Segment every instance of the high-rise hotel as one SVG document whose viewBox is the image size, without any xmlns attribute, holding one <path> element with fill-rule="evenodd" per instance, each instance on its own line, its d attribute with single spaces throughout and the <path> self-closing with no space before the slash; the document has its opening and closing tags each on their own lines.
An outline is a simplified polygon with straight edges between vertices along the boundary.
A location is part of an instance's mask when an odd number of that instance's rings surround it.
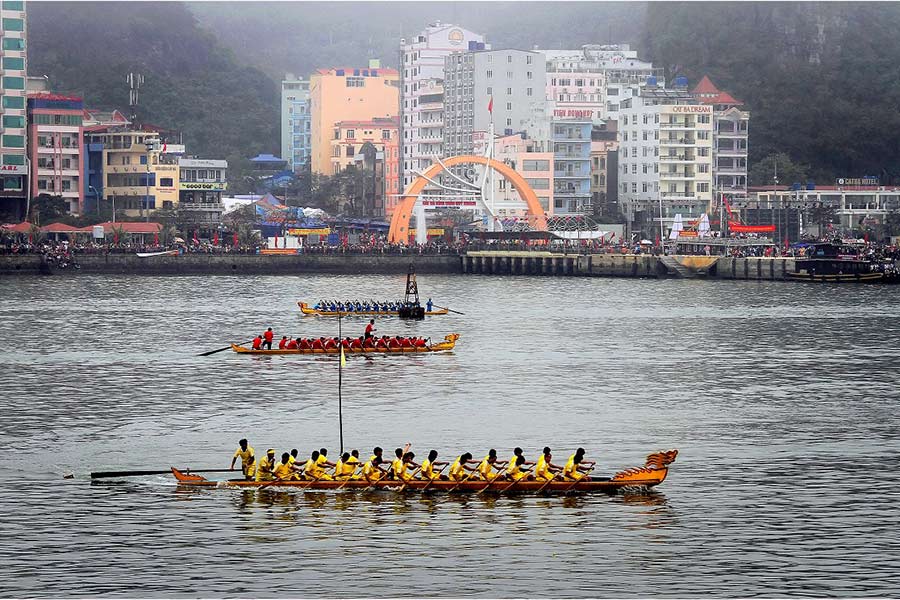
<svg viewBox="0 0 900 600">
<path fill-rule="evenodd" d="M 0 75 L 0 141 L 0 219 L 16 221 L 25 218 L 27 193 L 28 167 L 26 156 L 26 19 L 24 0 L 1 0 L 0 5 L 0 38 L 2 42 L 0 53 L 0 67 L 3 71 Z"/>
</svg>

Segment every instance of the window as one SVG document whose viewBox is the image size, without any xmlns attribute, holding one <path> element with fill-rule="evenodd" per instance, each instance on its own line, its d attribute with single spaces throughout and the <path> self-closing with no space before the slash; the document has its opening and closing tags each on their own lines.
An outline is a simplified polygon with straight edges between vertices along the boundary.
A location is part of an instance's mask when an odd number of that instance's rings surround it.
<svg viewBox="0 0 900 600">
<path fill-rule="evenodd" d="M 3 89 L 25 90 L 25 81 L 24 77 L 3 77 L 2 79 Z"/>
<path fill-rule="evenodd" d="M 24 31 L 24 23 L 23 19 L 19 18 L 2 18 L 2 27 L 4 31 L 15 31 L 20 32 Z"/>
<path fill-rule="evenodd" d="M 527 71 L 526 76 L 529 80 L 533 79 L 533 72 L 531 71 Z"/>
<path fill-rule="evenodd" d="M 699 183 L 697 186 L 697 191 L 701 193 L 709 192 L 709 184 L 707 183 Z"/>
<path fill-rule="evenodd" d="M 512 95 L 513 92 L 511 87 L 507 87 L 509 88 L 506 88 L 506 94 L 508 95 Z"/>
<path fill-rule="evenodd" d="M 532 189 L 538 190 L 539 189 L 549 189 L 549 179 L 526 179 L 526 181 Z"/>
<path fill-rule="evenodd" d="M 160 178 L 159 183 L 160 187 L 171 187 L 174 185 L 173 178 L 169 177 L 163 177 L 165 178 Z"/>
<path fill-rule="evenodd" d="M 25 98 L 20 96 L 3 96 L 2 105 L 3 108 L 20 109 L 25 109 Z"/>
<path fill-rule="evenodd" d="M 340 146 L 336 145 L 332 147 L 332 156 L 335 157 L 340 157 Z M 335 168 L 338 169 L 336 164 Z M 337 170 L 336 171 L 335 169 L 335 174 L 337 171 Z"/>
<path fill-rule="evenodd" d="M 708 115 L 698 115 L 697 120 L 698 118 L 698 123 L 710 123 L 710 116 Z"/>
<path fill-rule="evenodd" d="M 346 77 L 346 87 L 351 88 L 360 88 L 365 86 L 365 79 L 362 77 L 352 77 Z"/>
<path fill-rule="evenodd" d="M 25 156 L 18 154 L 3 154 L 3 165 L 14 165 L 23 166 L 25 163 Z"/>
<path fill-rule="evenodd" d="M 506 110 L 508 111 L 512 111 L 512 104 L 511 102 L 507 102 L 506 105 Z"/>
<path fill-rule="evenodd" d="M 333 139 L 339 140 L 340 139 L 341 139 L 340 133 L 340 129 L 336 128 L 333 132 Z"/>
<path fill-rule="evenodd" d="M 486 77 L 488 78 L 492 78 L 493 72 L 492 74 L 492 70 L 487 70 L 486 73 Z"/>
<path fill-rule="evenodd" d="M 513 77 L 513 71 L 509 70 L 506 73 L 507 78 L 512 79 Z"/>
<path fill-rule="evenodd" d="M 513 59 L 512 55 L 507 55 L 507 61 L 508 63 L 512 63 L 513 61 Z"/>
<path fill-rule="evenodd" d="M 2 135 L 2 146 L 8 148 L 25 148 L 25 137 L 22 135 Z"/>
<path fill-rule="evenodd" d="M 637 183 L 632 181 L 631 188 L 632 193 L 637 193 Z"/>
<path fill-rule="evenodd" d="M 2 119 L 3 127 L 6 128 L 25 128 L 25 117 L 22 116 L 4 115 Z"/>
<path fill-rule="evenodd" d="M 698 167 L 698 172 L 703 173 L 708 173 L 709 171 L 709 165 L 707 164 L 699 164 Z"/>
<path fill-rule="evenodd" d="M 524 171 L 549 171 L 549 160 L 523 160 L 522 164 Z"/>
<path fill-rule="evenodd" d="M 533 56 L 529 55 L 527 55 L 526 58 L 526 64 L 532 64 L 533 62 Z"/>
<path fill-rule="evenodd" d="M 3 57 L 2 62 L 2 66 L 4 70 L 25 70 L 25 59 L 17 57 Z"/>
<path fill-rule="evenodd" d="M 17 38 L 2 38 L 2 49 L 10 51 L 25 51 L 25 40 Z"/>
<path fill-rule="evenodd" d="M 488 86 L 486 89 L 486 92 L 488 96 L 491 96 L 492 94 L 492 87 Z"/>
<path fill-rule="evenodd" d="M 512 125 L 512 120 L 511 118 L 507 118 L 506 121 L 506 125 L 507 127 L 511 127 Z"/>
<path fill-rule="evenodd" d="M 642 183 L 642 191 L 643 193 L 647 193 L 648 191 L 648 185 L 645 181 L 645 183 Z"/>
<path fill-rule="evenodd" d="M 388 140 L 391 138 L 391 134 L 390 130 L 384 129 L 386 130 L 382 130 L 382 139 L 384 140 Z"/>
<path fill-rule="evenodd" d="M 47 188 L 47 180 L 43 179 L 39 179 L 38 182 L 38 189 L 41 190 L 46 190 Z"/>
<path fill-rule="evenodd" d="M 533 96 L 533 88 L 530 88 L 530 87 L 526 89 L 526 95 L 530 97 L 531 96 Z"/>
<path fill-rule="evenodd" d="M 637 174 L 637 163 L 632 163 L 631 168 L 631 173 L 633 174 Z"/>
<path fill-rule="evenodd" d="M 349 128 L 346 132 L 346 139 L 355 139 L 355 130 Z"/>
<path fill-rule="evenodd" d="M 354 146 L 351 145 L 346 147 L 346 157 L 353 157 L 355 154 L 355 150 Z"/>
<path fill-rule="evenodd" d="M 142 165 L 146 165 L 147 163 L 147 156 L 145 155 L 141 155 L 140 158 L 140 164 Z"/>
<path fill-rule="evenodd" d="M 2 10 L 20 11 L 24 11 L 24 0 L 3 0 L 2 5 Z"/>
<path fill-rule="evenodd" d="M 61 190 L 65 192 L 71 191 L 71 180 L 62 180 L 61 185 Z"/>
</svg>

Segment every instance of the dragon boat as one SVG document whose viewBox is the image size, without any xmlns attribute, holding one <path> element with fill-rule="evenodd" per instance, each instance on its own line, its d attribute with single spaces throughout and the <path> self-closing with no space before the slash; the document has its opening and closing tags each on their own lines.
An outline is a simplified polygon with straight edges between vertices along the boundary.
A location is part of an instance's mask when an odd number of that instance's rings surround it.
<svg viewBox="0 0 900 600">
<path fill-rule="evenodd" d="M 323 310 L 310 307 L 307 303 L 301 301 L 297 303 L 302 313 L 306 315 L 328 316 L 332 317 L 337 316 L 350 316 L 354 315 L 365 316 L 399 316 L 400 311 L 396 310 L 392 311 L 383 311 L 365 310 L 355 311 L 337 311 Z M 448 315 L 449 309 L 443 308 L 435 310 L 423 312 L 425 316 Z"/>
<path fill-rule="evenodd" d="M 648 455 L 644 465 L 619 471 L 609 478 L 587 477 L 578 481 L 553 481 L 549 482 L 522 480 L 516 481 L 502 479 L 461 481 L 413 479 L 405 483 L 397 480 L 382 480 L 371 483 L 363 479 L 333 480 L 268 481 L 261 482 L 243 479 L 209 480 L 199 475 L 171 467 L 172 473 L 179 484 L 196 487 L 258 488 L 264 486 L 303 490 L 371 489 L 376 490 L 394 490 L 416 492 L 487 492 L 499 494 L 556 493 L 577 492 L 581 493 L 600 492 L 612 494 L 623 488 L 650 488 L 660 484 L 666 479 L 669 466 L 676 458 L 678 450 L 656 452 Z"/>
<path fill-rule="evenodd" d="M 443 352 L 454 349 L 457 340 L 460 336 L 456 333 L 452 333 L 445 336 L 443 341 L 420 347 L 384 348 L 344 348 L 345 354 L 407 354 Z M 339 348 L 319 349 L 286 349 L 256 350 L 237 344 L 231 344 L 231 349 L 236 353 L 241 354 L 264 355 L 283 355 L 314 354 L 318 355 L 325 354 L 335 355 L 339 354 Z"/>
</svg>

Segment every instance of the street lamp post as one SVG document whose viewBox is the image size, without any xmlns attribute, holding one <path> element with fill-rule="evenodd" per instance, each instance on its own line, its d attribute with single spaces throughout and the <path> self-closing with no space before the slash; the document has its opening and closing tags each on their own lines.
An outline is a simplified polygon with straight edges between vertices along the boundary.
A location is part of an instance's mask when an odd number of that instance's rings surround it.
<svg viewBox="0 0 900 600">
<path fill-rule="evenodd" d="M 95 197 L 96 207 L 96 211 L 99 216 L 100 214 L 100 198 L 99 193 L 94 186 L 90 185 L 89 184 L 89 189 L 93 194 Z"/>
</svg>

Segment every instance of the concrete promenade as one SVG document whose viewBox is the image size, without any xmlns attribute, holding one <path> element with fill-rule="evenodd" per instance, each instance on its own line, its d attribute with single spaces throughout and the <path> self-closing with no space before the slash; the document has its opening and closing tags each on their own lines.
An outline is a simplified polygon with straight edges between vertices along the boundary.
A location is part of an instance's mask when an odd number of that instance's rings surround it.
<svg viewBox="0 0 900 600">
<path fill-rule="evenodd" d="M 536 251 L 471 251 L 461 256 L 454 254 L 314 254 L 292 255 L 194 254 L 141 258 L 133 254 L 83 254 L 76 257 L 81 269 L 52 267 L 41 270 L 41 258 L 36 255 L 0 255 L 0 276 L 48 274 L 67 276 L 84 274 L 189 275 L 289 275 L 309 273 L 340 274 L 405 274 L 411 262 L 419 274 L 460 274 L 660 278 L 665 277 L 756 280 L 789 280 L 786 274 L 794 271 L 794 258 L 745 258 L 690 256 L 670 256 L 603 254 L 567 254 Z"/>
</svg>

